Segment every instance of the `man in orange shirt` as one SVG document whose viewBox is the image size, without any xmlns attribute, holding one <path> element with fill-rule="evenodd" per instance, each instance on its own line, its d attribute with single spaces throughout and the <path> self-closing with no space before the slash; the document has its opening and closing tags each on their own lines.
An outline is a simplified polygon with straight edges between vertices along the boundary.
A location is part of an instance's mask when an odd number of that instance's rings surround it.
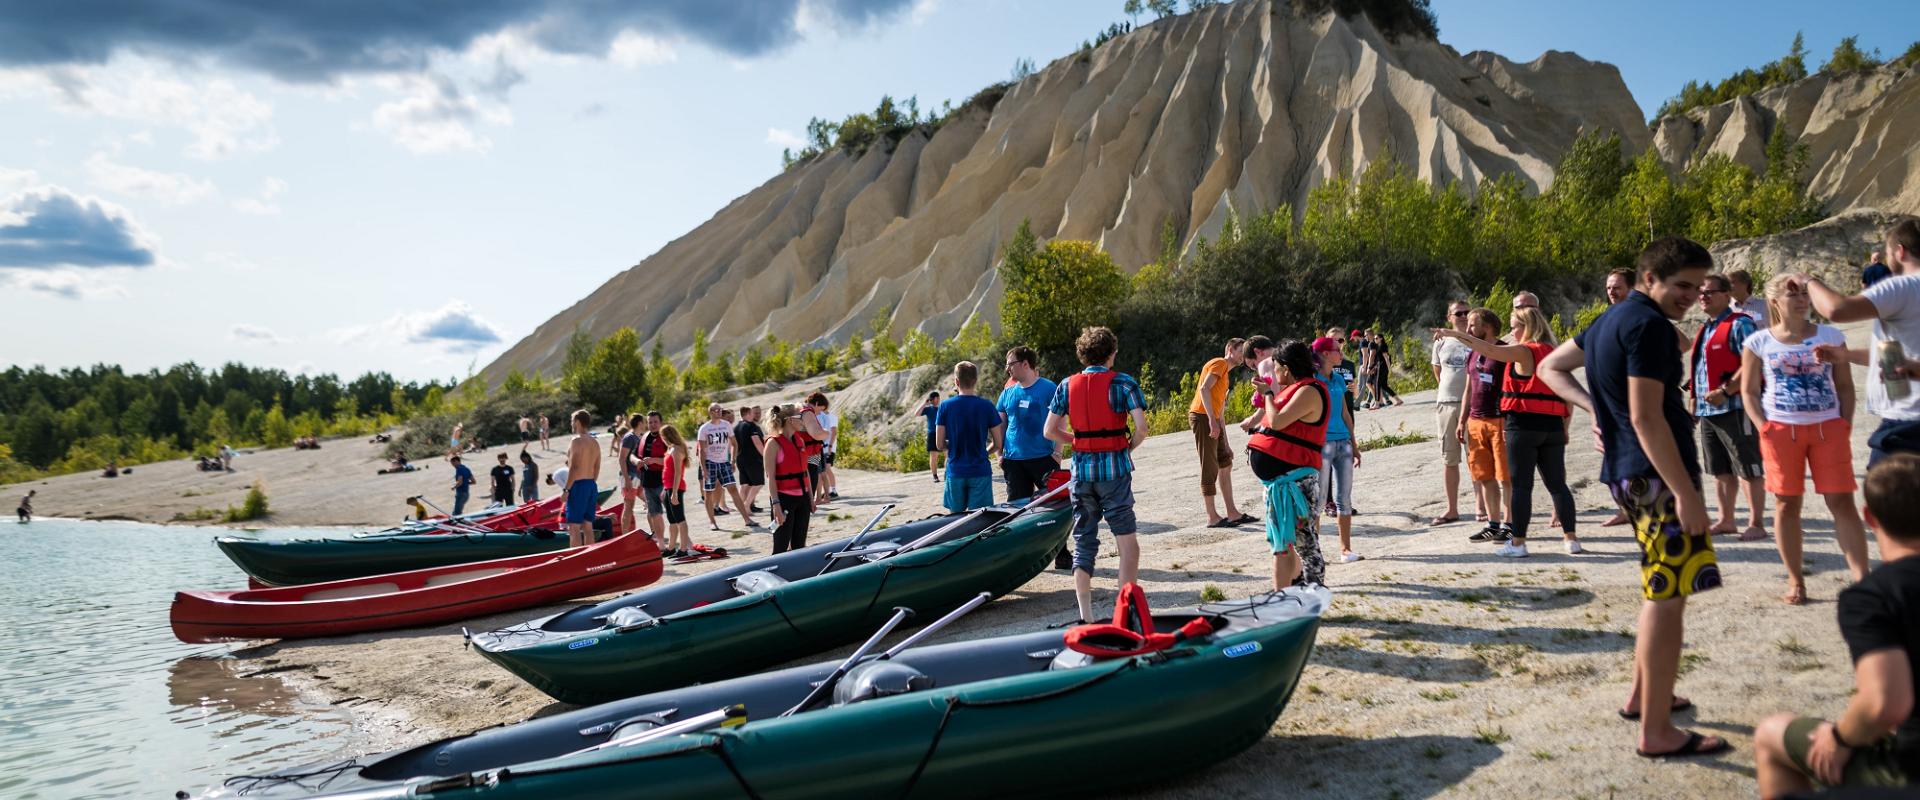
<svg viewBox="0 0 1920 800">
<path fill-rule="evenodd" d="M 1272 343 L 1263 336 L 1251 341 L 1235 337 L 1226 342 L 1223 357 L 1211 359 L 1202 368 L 1198 387 L 1190 408 L 1190 422 L 1200 462 L 1200 478 L 1202 495 L 1211 528 L 1227 528 L 1256 522 L 1258 518 L 1240 512 L 1235 505 L 1232 494 L 1231 477 L 1233 450 L 1227 439 L 1224 418 L 1230 387 L 1230 373 L 1235 366 L 1251 366 L 1272 353 Z M 1224 502 L 1225 514 L 1219 513 L 1214 502 L 1216 487 Z"/>
</svg>

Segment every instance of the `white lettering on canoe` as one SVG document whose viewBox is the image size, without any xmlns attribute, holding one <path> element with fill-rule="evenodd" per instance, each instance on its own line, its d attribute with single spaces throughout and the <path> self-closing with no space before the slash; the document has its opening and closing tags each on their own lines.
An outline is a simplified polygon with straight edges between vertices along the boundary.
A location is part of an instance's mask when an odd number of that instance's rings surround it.
<svg viewBox="0 0 1920 800">
<path fill-rule="evenodd" d="M 610 569 L 616 566 L 616 561 L 588 567 L 584 571 L 588 573 L 592 573 L 605 570 Z"/>
</svg>

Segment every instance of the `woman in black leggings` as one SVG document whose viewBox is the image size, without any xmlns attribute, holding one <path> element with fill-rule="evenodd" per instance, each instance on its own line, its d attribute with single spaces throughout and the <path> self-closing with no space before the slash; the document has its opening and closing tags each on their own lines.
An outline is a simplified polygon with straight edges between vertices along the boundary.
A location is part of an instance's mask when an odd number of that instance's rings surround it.
<svg viewBox="0 0 1920 800">
<path fill-rule="evenodd" d="M 1570 408 L 1536 374 L 1537 363 L 1554 349 L 1556 341 L 1545 315 L 1536 308 L 1515 308 L 1509 321 L 1515 343 L 1488 342 L 1450 328 L 1436 329 L 1434 335 L 1456 338 L 1483 355 L 1508 364 L 1503 373 L 1501 407 L 1504 419 L 1505 448 L 1512 487 L 1506 541 L 1495 554 L 1516 558 L 1527 557 L 1526 540 L 1530 518 L 1535 471 L 1547 488 L 1563 530 L 1566 551 L 1571 555 L 1584 552 L 1575 532 L 1574 502 L 1564 474 Z"/>
<path fill-rule="evenodd" d="M 1405 403 L 1390 386 L 1392 356 L 1390 354 L 1391 347 L 1384 334 L 1373 332 L 1376 360 L 1375 370 L 1371 377 L 1375 384 L 1374 395 L 1383 407 L 1397 404 L 1404 405 Z"/>
</svg>

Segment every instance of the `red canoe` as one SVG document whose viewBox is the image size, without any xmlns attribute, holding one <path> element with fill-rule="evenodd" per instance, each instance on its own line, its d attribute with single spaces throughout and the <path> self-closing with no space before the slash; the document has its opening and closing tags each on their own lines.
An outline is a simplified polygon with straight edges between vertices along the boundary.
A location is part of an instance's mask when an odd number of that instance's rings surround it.
<svg viewBox="0 0 1920 800">
<path fill-rule="evenodd" d="M 311 637 L 436 624 L 646 586 L 662 577 L 662 554 L 647 536 L 619 536 L 585 548 L 291 587 L 229 591 L 177 591 L 170 614 L 173 631 L 180 641 L 196 643 L 238 640 Z"/>
</svg>

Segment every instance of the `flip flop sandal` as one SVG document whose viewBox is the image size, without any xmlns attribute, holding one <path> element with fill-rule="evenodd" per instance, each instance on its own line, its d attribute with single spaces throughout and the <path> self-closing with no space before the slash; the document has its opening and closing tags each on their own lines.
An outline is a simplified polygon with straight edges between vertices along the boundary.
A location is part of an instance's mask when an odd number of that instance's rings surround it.
<svg viewBox="0 0 1920 800">
<path fill-rule="evenodd" d="M 1248 514 L 1242 513 L 1239 517 L 1235 518 L 1232 522 L 1234 526 L 1240 526 L 1259 522 L 1261 518 Z"/>
<path fill-rule="evenodd" d="M 1236 526 L 1235 520 L 1224 518 L 1208 524 L 1206 527 L 1218 529 L 1231 528 Z"/>
<path fill-rule="evenodd" d="M 1712 755 L 1732 749 L 1730 742 L 1722 738 L 1718 746 L 1709 748 L 1701 746 L 1706 737 L 1696 732 L 1688 731 L 1688 738 L 1684 744 L 1674 750 L 1656 753 L 1636 749 L 1636 753 L 1642 757 L 1652 759 L 1679 758 Z"/>
<path fill-rule="evenodd" d="M 1460 521 L 1460 516 L 1456 515 L 1443 516 L 1434 518 L 1429 523 L 1430 527 L 1454 523 Z"/>
<path fill-rule="evenodd" d="M 1673 704 L 1670 709 L 1670 713 L 1677 713 L 1694 708 L 1694 704 L 1689 700 L 1683 700 Z M 1634 721 L 1640 720 L 1641 716 L 1640 712 L 1629 712 L 1624 710 L 1620 710 L 1616 712 L 1623 720 Z"/>
</svg>

